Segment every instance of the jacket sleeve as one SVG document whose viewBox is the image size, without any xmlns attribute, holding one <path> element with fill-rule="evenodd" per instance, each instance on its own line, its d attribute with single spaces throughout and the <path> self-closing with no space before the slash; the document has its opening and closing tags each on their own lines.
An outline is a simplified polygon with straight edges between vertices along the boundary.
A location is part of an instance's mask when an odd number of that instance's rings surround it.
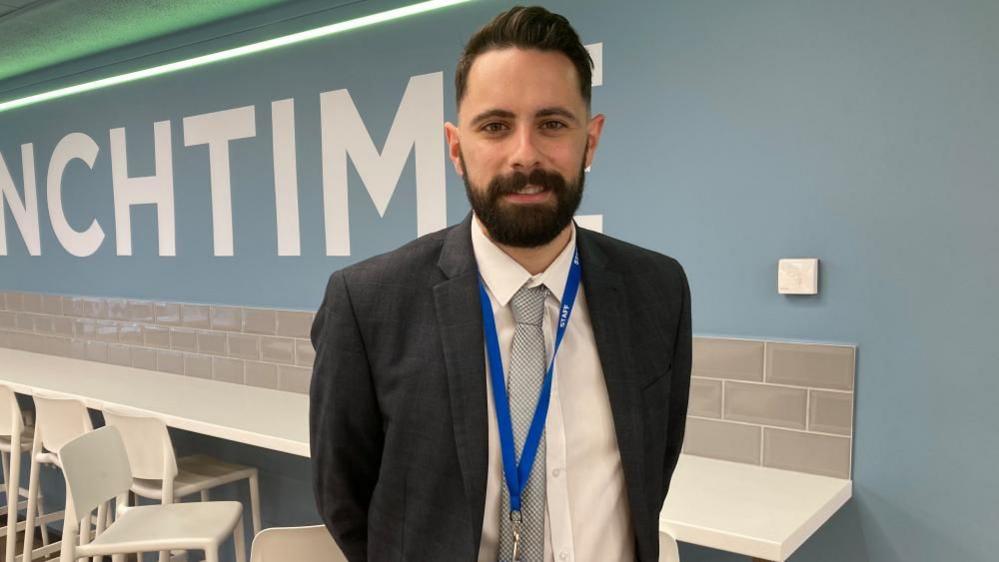
<svg viewBox="0 0 999 562">
<path fill-rule="evenodd" d="M 317 313 L 310 335 L 316 354 L 310 390 L 310 439 L 314 492 L 319 513 L 328 529 L 350 562 L 367 561 L 367 531 L 369 507 L 380 466 L 383 446 L 381 418 L 367 355 L 344 276 L 341 270 L 331 275 L 322 305 Z"/>
<path fill-rule="evenodd" d="M 683 442 L 689 398 L 692 357 L 692 336 L 690 290 L 685 273 L 680 267 L 681 289 L 681 305 L 672 361 L 672 367 L 666 455 L 664 461 L 665 481 L 669 482 L 679 458 Z M 667 485 L 660 502 L 660 508 L 665 499 L 668 489 Z"/>
</svg>

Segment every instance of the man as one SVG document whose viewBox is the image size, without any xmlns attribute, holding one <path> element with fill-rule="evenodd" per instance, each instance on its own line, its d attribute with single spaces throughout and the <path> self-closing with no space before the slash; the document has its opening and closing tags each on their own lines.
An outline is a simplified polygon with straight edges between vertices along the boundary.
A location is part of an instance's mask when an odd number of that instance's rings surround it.
<svg viewBox="0 0 999 562">
<path fill-rule="evenodd" d="M 590 114 L 591 59 L 566 19 L 543 9 L 516 7 L 498 16 L 469 40 L 455 74 L 459 124 L 444 125 L 451 159 L 464 181 L 473 213 L 460 224 L 332 274 L 312 331 L 317 354 L 311 390 L 311 439 L 315 489 L 320 515 L 350 561 L 365 561 L 658 561 L 658 516 L 681 448 L 689 389 L 691 342 L 689 289 L 682 268 L 675 260 L 575 226 L 571 220 L 582 196 L 585 171 L 597 148 L 605 117 Z"/>
</svg>

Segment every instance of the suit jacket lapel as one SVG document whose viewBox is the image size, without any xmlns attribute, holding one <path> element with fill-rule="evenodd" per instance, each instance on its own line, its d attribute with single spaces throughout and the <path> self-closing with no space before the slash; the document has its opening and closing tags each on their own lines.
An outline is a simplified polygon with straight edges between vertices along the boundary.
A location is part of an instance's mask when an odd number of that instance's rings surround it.
<svg viewBox="0 0 999 562">
<path fill-rule="evenodd" d="M 634 377 L 632 354 L 643 350 L 634 350 L 629 346 L 631 325 L 628 315 L 632 303 L 628 303 L 620 274 L 614 270 L 606 255 L 598 246 L 591 232 L 577 227 L 577 242 L 583 277 L 583 286 L 599 356 L 607 387 L 630 504 L 635 517 L 646 517 L 647 494 L 644 488 L 642 402 Z"/>
<path fill-rule="evenodd" d="M 451 414 L 454 422 L 454 437 L 472 524 L 474 544 L 478 546 L 481 536 L 481 523 L 484 512 L 488 457 L 488 422 L 483 327 L 479 302 L 478 273 L 471 242 L 471 214 L 464 221 L 449 232 L 443 245 L 438 265 L 448 279 L 435 285 L 433 289 L 439 331 L 441 336 L 449 389 Z"/>
</svg>

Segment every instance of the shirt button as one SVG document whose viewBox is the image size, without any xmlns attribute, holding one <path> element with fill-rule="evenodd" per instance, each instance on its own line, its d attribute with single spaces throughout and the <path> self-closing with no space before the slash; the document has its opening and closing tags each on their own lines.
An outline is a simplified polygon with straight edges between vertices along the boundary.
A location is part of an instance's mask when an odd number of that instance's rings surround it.
<svg viewBox="0 0 999 562">
<path fill-rule="evenodd" d="M 569 556 L 568 552 L 564 551 L 563 551 L 559 554 L 559 558 L 562 560 L 566 560 L 570 557 Z"/>
<path fill-rule="evenodd" d="M 559 477 L 561 473 L 561 469 L 557 468 L 556 468 L 552 470 L 552 473 L 553 477 Z M 564 559 L 565 557 L 565 553 L 563 552 L 561 557 Z"/>
</svg>

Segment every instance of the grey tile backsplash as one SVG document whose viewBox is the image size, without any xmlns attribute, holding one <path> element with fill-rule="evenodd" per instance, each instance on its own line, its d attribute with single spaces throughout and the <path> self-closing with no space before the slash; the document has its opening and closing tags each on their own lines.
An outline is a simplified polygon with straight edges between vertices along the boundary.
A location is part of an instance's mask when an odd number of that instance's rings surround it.
<svg viewBox="0 0 999 562">
<path fill-rule="evenodd" d="M 695 455 L 843 478 L 851 476 L 855 363 L 855 347 L 846 345 L 793 343 L 758 340 L 695 337 L 690 402 L 684 452 Z"/>
<path fill-rule="evenodd" d="M 303 393 L 308 391 L 314 354 L 309 335 L 314 314 L 310 312 L 112 298 L 48 295 L 36 293 L 0 292 L 0 346 L 203 378 Z"/>
<path fill-rule="evenodd" d="M 314 353 L 309 337 L 314 313 L 299 311 L 10 292 L 0 292 L 0 346 L 300 393 L 308 392 Z M 854 400 L 855 354 L 854 346 L 794 343 L 743 339 L 694 337 L 693 370 L 684 453 L 845 478 L 851 475 Z"/>
</svg>

